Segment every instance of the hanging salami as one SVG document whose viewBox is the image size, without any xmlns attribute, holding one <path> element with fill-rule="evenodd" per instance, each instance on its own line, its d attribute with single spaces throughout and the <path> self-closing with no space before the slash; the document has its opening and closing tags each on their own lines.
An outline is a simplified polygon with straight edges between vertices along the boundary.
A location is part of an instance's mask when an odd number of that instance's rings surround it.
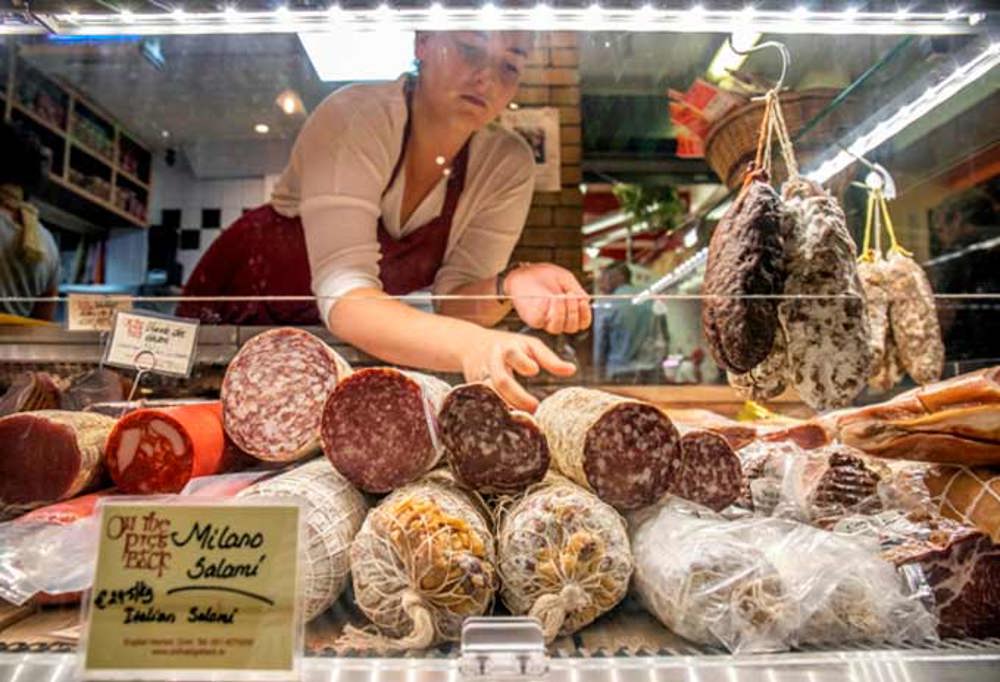
<svg viewBox="0 0 1000 682">
<path fill-rule="evenodd" d="M 453 388 L 444 399 L 439 416 L 442 442 L 446 459 L 459 482 L 482 493 L 515 493 L 542 479 L 549 467 L 549 451 L 545 436 L 531 415 L 509 408 L 494 390 L 485 384 L 467 384 Z"/>
<path fill-rule="evenodd" d="M 784 285 L 785 298 L 779 306 L 778 312 L 787 345 L 786 354 L 789 377 L 803 401 L 818 411 L 848 406 L 867 384 L 870 365 L 869 330 L 866 316 L 864 295 L 856 268 L 857 252 L 842 210 L 835 199 L 815 184 L 800 179 L 786 183 L 782 225 L 783 229 L 786 279 Z"/>
<path fill-rule="evenodd" d="M 634 509 L 653 503 L 671 489 L 682 463 L 678 432 L 664 412 L 650 404 L 591 389 L 574 387 L 562 389 L 543 400 L 535 416 L 546 435 L 554 465 L 565 476 L 595 493 L 603 500 L 620 509 Z"/>
<path fill-rule="evenodd" d="M 323 408 L 321 429 L 323 450 L 334 467 L 358 488 L 370 493 L 385 493 L 415 480 L 433 468 L 440 459 L 441 449 L 437 414 L 450 388 L 446 382 L 429 375 L 386 367 L 360 369 L 340 383 L 330 395 Z"/>
<path fill-rule="evenodd" d="M 944 350 L 933 291 L 923 268 L 908 254 L 898 250 L 891 250 L 887 260 L 888 279 L 891 296 L 889 315 L 893 336 L 901 363 L 913 380 L 920 384 L 929 384 L 940 379 L 944 361 Z"/>
<path fill-rule="evenodd" d="M 320 339 L 304 331 L 291 328 L 279 328 L 260 334 L 245 343 L 228 367 L 221 389 L 225 429 L 236 445 L 246 453 L 261 460 L 287 462 L 299 460 L 318 451 L 321 419 L 323 404 L 338 382 L 350 373 L 350 365 Z"/>
</svg>

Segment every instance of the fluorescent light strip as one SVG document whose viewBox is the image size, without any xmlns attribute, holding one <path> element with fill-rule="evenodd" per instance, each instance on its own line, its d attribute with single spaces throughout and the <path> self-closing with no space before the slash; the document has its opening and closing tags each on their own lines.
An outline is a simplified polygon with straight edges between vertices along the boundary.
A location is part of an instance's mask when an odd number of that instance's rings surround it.
<svg viewBox="0 0 1000 682">
<path fill-rule="evenodd" d="M 879 123 L 869 132 L 859 137 L 848 147 L 848 151 L 841 150 L 831 158 L 822 163 L 813 171 L 808 173 L 807 177 L 824 184 L 855 162 L 857 157 L 863 157 L 955 95 L 972 83 L 983 77 L 1000 63 L 1000 43 L 992 43 L 988 48 L 937 84 L 931 86 L 921 95 L 910 103 L 899 108 L 895 114 Z"/>
<path fill-rule="evenodd" d="M 701 266 L 707 262 L 708 248 L 704 247 L 678 266 L 631 299 L 632 304 L 640 304 L 676 285 L 693 273 Z"/>
<path fill-rule="evenodd" d="M 481 8 L 449 8 L 435 6 L 425 9 L 391 8 L 385 5 L 371 9 L 344 9 L 296 11 L 284 8 L 268 12 L 225 11 L 204 13 L 186 12 L 180 17 L 171 13 L 121 13 L 81 14 L 71 19 L 68 14 L 42 15 L 60 33 L 105 34 L 127 32 L 134 34 L 271 33 L 322 31 L 332 22 L 353 28 L 373 28 L 392 20 L 396 28 L 408 30 L 463 29 L 467 30 L 512 29 L 530 30 L 699 32 L 732 33 L 747 28 L 748 17 L 745 9 L 715 10 L 694 7 L 688 10 L 656 8 L 650 5 L 637 9 L 621 9 L 592 6 L 588 8 L 560 8 L 541 3 L 532 8 L 502 8 L 489 4 Z M 864 12 L 856 11 L 799 13 L 756 9 L 751 19 L 754 30 L 764 33 L 852 35 L 944 35 L 973 33 L 983 31 L 985 23 L 978 14 L 935 12 Z"/>
</svg>

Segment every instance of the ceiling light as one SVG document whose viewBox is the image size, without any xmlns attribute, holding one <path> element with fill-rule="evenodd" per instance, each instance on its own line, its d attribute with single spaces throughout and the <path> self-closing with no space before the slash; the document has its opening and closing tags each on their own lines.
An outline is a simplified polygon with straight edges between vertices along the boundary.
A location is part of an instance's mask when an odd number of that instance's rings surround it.
<svg viewBox="0 0 1000 682">
<path fill-rule="evenodd" d="M 170 136 L 170 132 L 167 130 L 162 130 L 160 134 L 163 139 L 168 139 Z"/>
<path fill-rule="evenodd" d="M 121 18 L 125 23 L 129 23 L 134 20 L 134 16 L 133 12 L 129 9 L 122 9 L 120 13 Z"/>
<path fill-rule="evenodd" d="M 952 97 L 969 85 L 987 74 L 1000 63 L 1000 50 L 996 43 L 991 46 L 936 84 L 927 88 L 924 93 L 909 103 L 897 109 L 893 115 L 879 122 L 868 132 L 857 138 L 846 150 L 842 150 L 810 172 L 808 177 L 820 183 L 825 183 L 848 167 L 859 157 L 863 157 Z"/>
<path fill-rule="evenodd" d="M 956 8 L 950 8 L 944 16 L 945 20 L 950 21 L 954 21 L 960 17 L 960 10 Z"/>
<path fill-rule="evenodd" d="M 171 11 L 171 16 L 176 20 L 180 21 L 184 19 L 186 15 L 185 11 L 180 6 Z"/>
<path fill-rule="evenodd" d="M 290 89 L 286 89 L 277 96 L 276 101 L 277 106 L 286 114 L 290 116 L 299 113 L 303 113 L 305 109 L 301 99 L 295 91 Z"/>
<path fill-rule="evenodd" d="M 299 33 L 298 37 L 317 75 L 322 81 L 333 82 L 360 81 L 380 81 L 393 80 L 411 67 L 413 60 L 414 31 L 380 28 L 363 32 L 347 29 L 336 29 L 324 32 Z"/>
<path fill-rule="evenodd" d="M 255 132 L 262 135 L 266 134 L 270 131 L 270 127 L 264 123 L 257 123 L 254 127 Z"/>
</svg>

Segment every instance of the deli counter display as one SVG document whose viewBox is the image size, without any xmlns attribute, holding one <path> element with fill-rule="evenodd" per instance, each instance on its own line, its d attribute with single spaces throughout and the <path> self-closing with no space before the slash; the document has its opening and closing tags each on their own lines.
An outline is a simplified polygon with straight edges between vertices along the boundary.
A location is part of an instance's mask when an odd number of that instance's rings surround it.
<svg viewBox="0 0 1000 682">
<path fill-rule="evenodd" d="M 637 6 L 380 6 L 258 3 L 64 7 L 55 2 L 0 11 L 0 114 L 46 148 L 48 183 L 34 195 L 4 193 L 0 219 L 17 258 L 35 228 L 50 233 L 59 264 L 55 291 L 26 292 L 1 270 L 0 353 L 0 682 L 61 682 L 79 677 L 79 657 L 92 656 L 96 618 L 123 620 L 135 640 L 100 652 L 105 661 L 161 656 L 157 679 L 270 678 L 265 672 L 203 671 L 191 662 L 219 655 L 200 635 L 257 641 L 249 658 L 278 645 L 233 624 L 277 605 L 246 587 L 259 578 L 292 585 L 300 655 L 293 675 L 318 680 L 554 679 L 559 681 L 1000 679 L 1000 242 L 997 230 L 999 23 L 990 7 L 865 5 Z M 441 31 L 537 30 L 500 124 L 523 137 L 535 163 L 534 190 L 499 266 L 447 264 L 473 242 L 441 242 L 446 276 L 490 269 L 478 290 L 441 291 L 437 283 L 359 296 L 331 293 L 312 267 L 313 292 L 205 292 L 194 288 L 211 265 L 260 276 L 260 258 L 278 258 L 290 234 L 237 244 L 225 232 L 263 215 L 288 184 L 283 171 L 321 102 L 346 83 L 394 80 L 374 67 L 409 69 L 415 42 Z M 247 548 L 245 564 L 198 562 L 204 610 L 174 613 L 136 576 L 162 577 L 167 564 L 120 569 L 133 588 L 107 591 L 102 513 L 126 505 L 295 505 L 300 527 L 298 561 Z M 400 325 L 465 333 L 486 316 L 496 329 L 467 345 L 415 332 L 404 350 L 335 320 L 345 304 L 373 326 L 390 302 Z M 507 182 L 504 165 L 446 164 L 438 196 L 450 228 L 466 219 L 451 192 L 457 174 L 467 189 Z M 573 280 L 563 291 L 521 296 L 504 281 L 543 262 Z M 201 549 L 257 541 L 228 527 L 215 536 L 196 523 Z M 194 624 L 192 640 L 157 640 L 178 617 Z M 410 308 L 467 326 L 418 326 Z M 392 262 L 394 245 L 379 218 L 379 255 Z M 227 609 L 212 589 L 239 595 L 240 609 Z M 108 664 L 108 679 L 150 674 Z M 367 56 L 345 71 L 343 45 Z M 380 210 L 402 210 L 386 187 Z M 479 72 L 508 68 L 481 56 Z M 308 283 L 309 261 L 288 276 Z M 396 50 L 403 65 L 376 63 Z M 424 268 L 413 255 L 399 267 Z"/>
</svg>

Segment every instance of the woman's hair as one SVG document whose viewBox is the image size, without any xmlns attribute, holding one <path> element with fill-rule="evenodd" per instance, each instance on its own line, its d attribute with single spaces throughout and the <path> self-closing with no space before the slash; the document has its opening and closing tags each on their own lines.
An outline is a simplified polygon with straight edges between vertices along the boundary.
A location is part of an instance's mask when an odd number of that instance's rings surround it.
<svg viewBox="0 0 1000 682">
<path fill-rule="evenodd" d="M 0 123 L 0 184 L 11 184 L 22 188 L 26 198 L 40 189 L 47 177 L 49 162 L 49 153 L 41 144 L 36 136 L 10 123 Z"/>
</svg>

